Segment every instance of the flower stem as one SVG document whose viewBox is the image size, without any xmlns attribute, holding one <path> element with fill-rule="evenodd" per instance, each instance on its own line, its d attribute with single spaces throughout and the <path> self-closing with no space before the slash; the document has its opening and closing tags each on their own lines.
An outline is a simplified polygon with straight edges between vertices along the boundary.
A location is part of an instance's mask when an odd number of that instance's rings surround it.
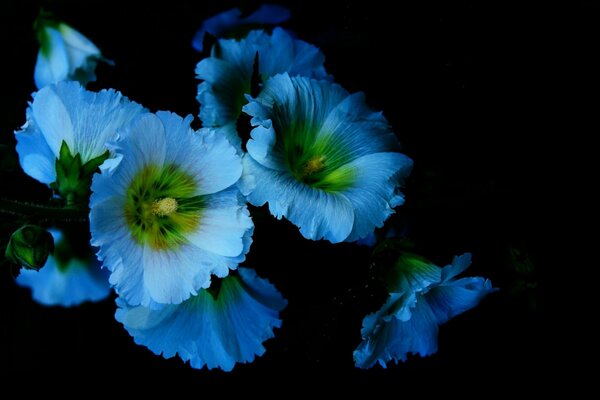
<svg viewBox="0 0 600 400">
<path fill-rule="evenodd" d="M 0 214 L 7 214 L 40 220 L 78 221 L 79 222 L 87 222 L 89 210 L 86 208 L 80 208 L 60 206 L 44 204 L 38 204 L 0 198 Z"/>
</svg>

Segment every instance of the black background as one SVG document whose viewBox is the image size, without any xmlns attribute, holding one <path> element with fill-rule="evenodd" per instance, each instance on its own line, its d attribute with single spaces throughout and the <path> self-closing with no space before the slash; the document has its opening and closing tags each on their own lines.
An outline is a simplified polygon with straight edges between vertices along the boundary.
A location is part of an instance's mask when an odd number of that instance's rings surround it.
<svg viewBox="0 0 600 400">
<path fill-rule="evenodd" d="M 409 385 L 421 377 L 483 377 L 500 386 L 506 382 L 529 381 L 532 372 L 553 364 L 544 343 L 546 307 L 544 283 L 549 256 L 545 240 L 545 215 L 539 207 L 546 172 L 540 136 L 544 134 L 536 111 L 539 51 L 551 33 L 544 19 L 546 10 L 501 2 L 414 2 L 392 6 L 386 2 L 288 2 L 294 17 L 284 25 L 323 50 L 328 71 L 350 92 L 365 91 L 368 103 L 385 114 L 416 166 L 406 188 L 407 202 L 394 219 L 405 226 L 419 253 L 444 266 L 456 253 L 473 252 L 474 264 L 467 274 L 488 276 L 501 291 L 486 298 L 480 306 L 441 327 L 438 354 L 424 359 L 413 357 L 408 363 L 364 371 L 353 368 L 352 351 L 359 344 L 361 318 L 381 305 L 381 294 L 371 282 L 370 249 L 349 244 L 336 245 L 302 240 L 296 228 L 286 222 L 257 216 L 253 247 L 246 263 L 276 285 L 290 303 L 282 315 L 283 327 L 267 345 L 267 353 L 250 365 L 237 365 L 232 373 L 191 369 L 178 359 L 165 360 L 140 347 L 114 319 L 113 300 L 71 309 L 41 307 L 31 300 L 29 290 L 17 288 L 7 270 L 0 272 L 0 363 L 12 372 L 75 372 L 105 370 L 176 377 L 202 383 L 274 382 L 286 378 L 309 382 L 317 378 L 343 377 L 345 383 L 384 382 Z M 197 115 L 195 67 L 201 56 L 191 48 L 191 40 L 202 19 L 239 4 L 231 1 L 188 2 L 173 0 L 156 5 L 150 2 L 58 1 L 44 3 L 59 17 L 89 37 L 116 66 L 99 65 L 97 81 L 88 87 L 94 90 L 111 86 L 150 109 Z M 0 143 L 14 144 L 12 131 L 24 123 L 26 104 L 34 90 L 33 71 L 38 47 L 31 27 L 41 4 L 15 1 L 0 4 L 3 81 L 0 97 Z M 2 172 L 3 197 L 44 200 L 50 192 L 22 174 Z M 529 253 L 537 269 L 527 279 L 537 287 L 514 295 L 510 289 L 518 278 L 508 256 L 509 245 Z M 245 2 L 249 10 L 259 3 Z"/>
</svg>

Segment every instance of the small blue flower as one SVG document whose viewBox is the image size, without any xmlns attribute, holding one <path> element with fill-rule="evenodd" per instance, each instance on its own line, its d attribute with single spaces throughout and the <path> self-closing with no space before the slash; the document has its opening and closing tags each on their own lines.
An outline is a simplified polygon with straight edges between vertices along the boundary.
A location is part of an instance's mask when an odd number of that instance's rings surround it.
<svg viewBox="0 0 600 400">
<path fill-rule="evenodd" d="M 38 19 L 37 26 L 40 47 L 34 72 L 34 78 L 37 88 L 40 89 L 50 84 L 57 83 L 64 80 L 77 81 L 85 86 L 88 82 L 96 80 L 95 69 L 98 61 L 102 59 L 101 51 L 86 37 L 65 23 L 46 19 Z"/>
<path fill-rule="evenodd" d="M 184 301 L 210 285 L 210 274 L 223 278 L 242 261 L 249 249 L 253 225 L 243 199 L 236 184 L 242 173 L 241 158 L 225 138 L 206 128 L 196 132 L 189 127 L 193 117 L 182 118 L 166 111 L 154 114 L 143 114 L 120 132 L 120 138 L 110 146 L 117 157 L 108 160 L 100 167 L 101 173 L 93 176 L 90 204 L 91 244 L 100 248 L 98 256 L 111 272 L 110 281 L 119 295 L 132 306 L 141 305 L 154 307 L 160 304 L 176 304 Z"/>
<path fill-rule="evenodd" d="M 291 14 L 289 9 L 280 5 L 268 4 L 263 4 L 255 11 L 246 17 L 242 17 L 242 12 L 237 8 L 230 9 L 205 20 L 195 35 L 193 40 L 192 45 L 198 52 L 203 52 L 204 37 L 207 32 L 217 38 L 233 38 L 245 33 L 249 30 L 261 25 L 276 25 L 285 22 L 290 18 Z"/>
<path fill-rule="evenodd" d="M 103 90 L 97 93 L 85 90 L 78 82 L 64 82 L 47 86 L 33 94 L 33 101 L 27 109 L 27 120 L 20 131 L 15 132 L 20 163 L 25 172 L 42 183 L 49 184 L 57 180 L 56 160 L 60 158 L 61 147 L 65 142 L 73 156 L 79 154 L 82 164 L 101 156 L 107 151 L 106 142 L 116 137 L 116 130 L 144 111 L 143 107 L 130 101 L 119 92 L 112 90 Z"/>
<path fill-rule="evenodd" d="M 369 235 L 393 213 L 393 208 L 403 203 L 404 199 L 400 191 L 404 178 L 411 172 L 412 160 L 398 152 L 400 146 L 386 119 L 379 113 L 368 108 L 361 93 L 351 95 L 340 86 L 329 82 L 282 74 L 267 80 L 260 95 L 242 109 L 252 117 L 253 130 L 247 145 L 248 154 L 244 158 L 244 176 L 242 180 L 242 190 L 252 205 L 261 206 L 268 202 L 271 213 L 278 218 L 284 217 L 297 226 L 304 237 L 315 240 L 323 238 L 333 242 L 354 241 Z"/>
<path fill-rule="evenodd" d="M 276 74 L 286 72 L 291 76 L 300 75 L 322 79 L 327 77 L 323 64 L 324 56 L 317 48 L 303 41 L 294 39 L 282 29 L 277 28 L 270 34 L 260 31 L 252 31 L 242 40 L 220 39 L 212 49 L 211 56 L 200 61 L 196 68 L 197 78 L 203 81 L 199 86 L 197 98 L 200 104 L 200 117 L 205 127 L 219 127 L 227 131 L 225 135 L 239 148 L 240 141 L 236 133 L 236 123 L 242 112 L 242 106 L 248 102 L 244 94 L 250 94 L 254 63 L 258 55 L 258 73 L 263 81 Z"/>
<path fill-rule="evenodd" d="M 408 255 L 401 257 L 395 266 L 388 283 L 390 297 L 380 310 L 365 317 L 361 332 L 363 340 L 354 353 L 355 365 L 360 368 L 370 368 L 378 363 L 385 368 L 388 361 L 405 361 L 409 353 L 425 356 L 435 353 L 437 349 L 438 326 L 446 322 L 455 316 L 475 307 L 486 295 L 494 291 L 490 281 L 480 277 L 454 278 L 468 268 L 471 263 L 471 255 L 467 253 L 461 256 L 455 257 L 452 264 L 442 268 L 436 266 L 416 256 Z"/>
<path fill-rule="evenodd" d="M 38 271 L 22 269 L 16 281 L 20 286 L 31 288 L 33 299 L 44 305 L 51 306 L 57 305 L 66 307 L 75 306 L 87 301 L 93 302 L 102 300 L 110 294 L 110 286 L 108 280 L 108 274 L 101 270 L 101 265 L 90 252 L 90 258 L 83 259 L 72 257 L 64 259 L 57 258 L 56 254 L 63 245 L 69 245 L 62 242 L 67 240 L 59 230 L 52 229 L 50 230 L 55 242 L 55 256 L 50 255 L 43 268 Z"/>
<path fill-rule="evenodd" d="M 189 361 L 192 367 L 200 369 L 206 365 L 208 369 L 219 368 L 226 371 L 231 371 L 236 363 L 253 362 L 255 355 L 260 356 L 266 352 L 262 342 L 274 336 L 273 329 L 281 326 L 279 312 L 285 308 L 287 302 L 272 284 L 258 277 L 252 269 L 239 268 L 239 274 L 226 277 L 220 283 L 219 290 L 202 290 L 196 295 L 178 305 L 167 305 L 156 311 L 141 306 L 131 307 L 121 298 L 117 299 L 116 319 L 123 324 L 137 344 L 146 346 L 153 352 L 166 358 L 171 358 L 177 354 L 185 362 Z"/>
</svg>

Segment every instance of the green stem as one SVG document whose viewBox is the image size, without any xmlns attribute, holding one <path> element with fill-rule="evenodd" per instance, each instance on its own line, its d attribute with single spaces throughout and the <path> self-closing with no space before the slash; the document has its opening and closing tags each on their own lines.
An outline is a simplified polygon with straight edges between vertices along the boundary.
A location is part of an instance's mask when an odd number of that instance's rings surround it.
<svg viewBox="0 0 600 400">
<path fill-rule="evenodd" d="M 6 199 L 0 199 L 0 214 L 9 214 L 18 216 L 43 220 L 77 221 L 83 222 L 87 221 L 89 210 L 80 208 L 54 206 L 50 205 L 29 203 Z"/>
</svg>

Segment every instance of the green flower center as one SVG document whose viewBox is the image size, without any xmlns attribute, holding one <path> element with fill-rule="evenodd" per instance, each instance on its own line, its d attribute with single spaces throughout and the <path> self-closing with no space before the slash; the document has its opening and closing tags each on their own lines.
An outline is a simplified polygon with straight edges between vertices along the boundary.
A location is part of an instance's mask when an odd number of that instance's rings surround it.
<svg viewBox="0 0 600 400">
<path fill-rule="evenodd" d="M 295 135 L 291 135 L 282 139 L 283 150 L 287 164 L 293 176 L 299 181 L 314 188 L 330 192 L 340 192 L 352 185 L 355 179 L 355 170 L 345 165 L 350 161 L 344 149 L 337 147 L 329 140 L 318 140 L 314 143 L 309 143 L 305 140 L 301 140 Z"/>
<path fill-rule="evenodd" d="M 140 244 L 149 246 L 155 250 L 166 250 L 175 248 L 187 242 L 186 235 L 198 228 L 204 201 L 203 196 L 194 196 L 197 186 L 192 177 L 187 174 L 175 165 L 158 166 L 148 165 L 143 168 L 131 181 L 127 190 L 125 208 L 125 218 L 133 238 Z"/>
</svg>

